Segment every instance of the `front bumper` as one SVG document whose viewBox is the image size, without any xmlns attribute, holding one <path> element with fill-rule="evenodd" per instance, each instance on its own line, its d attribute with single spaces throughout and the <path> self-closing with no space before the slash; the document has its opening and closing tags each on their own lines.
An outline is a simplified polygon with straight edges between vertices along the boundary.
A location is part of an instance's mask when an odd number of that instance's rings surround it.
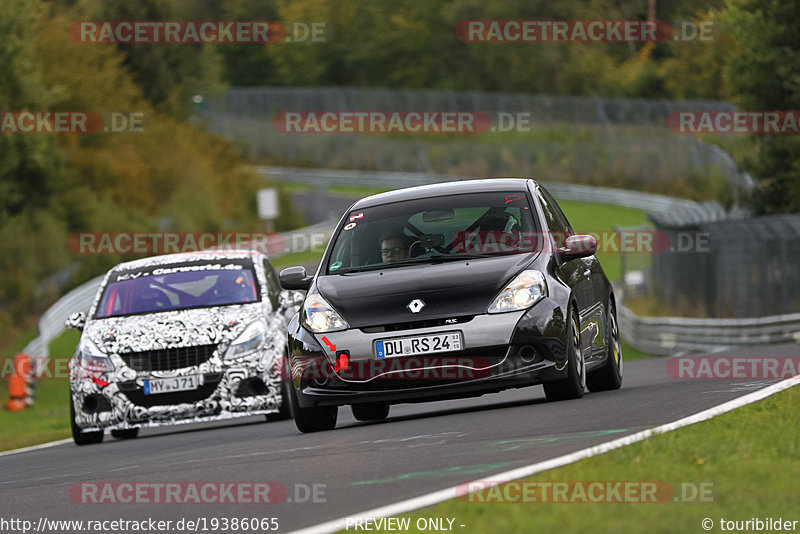
<svg viewBox="0 0 800 534">
<path fill-rule="evenodd" d="M 306 407 L 380 402 L 389 403 L 418 402 L 472 396 L 556 380 L 565 376 L 566 332 L 565 310 L 552 299 L 546 298 L 527 311 L 492 315 L 478 315 L 462 323 L 424 328 L 413 328 L 387 333 L 370 333 L 373 329 L 356 329 L 326 334 L 327 343 L 301 326 L 296 315 L 289 325 L 289 348 L 291 376 L 299 406 Z M 399 357 L 379 359 L 374 355 L 374 341 L 382 339 L 438 333 L 459 330 L 464 341 L 462 351 L 437 354 L 424 357 Z M 348 352 L 350 366 L 346 372 L 334 368 L 337 357 L 343 350 Z"/>
<path fill-rule="evenodd" d="M 161 426 L 186 423 L 222 420 L 244 416 L 277 413 L 283 400 L 281 395 L 279 374 L 271 368 L 266 368 L 260 363 L 253 362 L 248 364 L 235 364 L 216 370 L 204 364 L 200 368 L 184 369 L 145 376 L 131 376 L 132 372 L 116 374 L 117 379 L 105 385 L 89 378 L 71 378 L 70 385 L 72 400 L 75 410 L 75 422 L 82 430 L 118 429 Z M 148 378 L 166 378 L 189 375 L 201 376 L 201 385 L 195 390 L 148 395 L 144 394 L 144 381 Z"/>
</svg>

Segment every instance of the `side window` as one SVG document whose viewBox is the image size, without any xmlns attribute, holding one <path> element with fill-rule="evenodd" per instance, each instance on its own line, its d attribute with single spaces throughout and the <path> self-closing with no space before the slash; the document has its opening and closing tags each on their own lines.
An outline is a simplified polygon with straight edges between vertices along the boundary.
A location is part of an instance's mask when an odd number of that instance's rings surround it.
<svg viewBox="0 0 800 534">
<path fill-rule="evenodd" d="M 354 241 L 349 240 L 344 242 L 344 246 L 336 247 L 333 251 L 328 266 L 329 274 L 333 274 L 337 270 L 342 267 L 347 268 L 354 264 L 355 259 L 352 257 L 358 254 L 352 251 L 353 243 Z"/>
<path fill-rule="evenodd" d="M 549 231 L 552 237 L 556 247 L 561 248 L 565 246 L 566 239 L 571 233 L 569 225 L 555 202 L 542 188 L 537 190 L 538 198 L 542 207 Z"/>
<path fill-rule="evenodd" d="M 574 231 L 565 215 L 558 204 L 553 198 L 550 193 L 542 188 L 543 194 L 548 198 L 557 218 L 559 219 L 563 226 L 567 231 L 568 236 L 574 235 Z"/>
<path fill-rule="evenodd" d="M 273 312 L 279 308 L 279 297 L 281 290 L 280 284 L 275 270 L 269 262 L 268 260 L 264 260 L 263 265 L 263 269 L 265 274 L 269 295 L 268 297 L 272 305 Z"/>
</svg>

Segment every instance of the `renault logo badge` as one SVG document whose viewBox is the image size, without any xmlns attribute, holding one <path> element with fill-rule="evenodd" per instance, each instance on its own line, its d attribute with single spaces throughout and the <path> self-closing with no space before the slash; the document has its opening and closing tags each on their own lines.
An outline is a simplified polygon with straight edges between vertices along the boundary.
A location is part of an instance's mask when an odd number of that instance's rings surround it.
<svg viewBox="0 0 800 534">
<path fill-rule="evenodd" d="M 422 300 L 418 299 L 413 299 L 406 307 L 413 313 L 419 313 L 426 305 Z"/>
</svg>

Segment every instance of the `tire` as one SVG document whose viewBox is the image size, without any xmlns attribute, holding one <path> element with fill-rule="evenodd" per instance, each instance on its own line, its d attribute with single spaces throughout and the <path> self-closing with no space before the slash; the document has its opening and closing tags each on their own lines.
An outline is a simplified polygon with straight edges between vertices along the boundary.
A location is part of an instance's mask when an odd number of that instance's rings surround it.
<svg viewBox="0 0 800 534">
<path fill-rule="evenodd" d="M 309 433 L 330 430 L 335 428 L 338 416 L 338 407 L 334 406 L 303 408 L 299 407 L 297 398 L 294 386 L 288 386 L 291 411 L 296 426 L 299 431 L 303 433 Z"/>
<path fill-rule="evenodd" d="M 132 428 L 128 429 L 124 429 L 112 430 L 111 433 L 112 437 L 122 440 L 130 439 L 134 439 L 138 437 L 139 428 Z"/>
<path fill-rule="evenodd" d="M 573 310 L 571 314 L 567 336 L 567 374 L 565 378 L 549 382 L 543 384 L 545 394 L 548 401 L 557 401 L 581 398 L 584 394 L 586 379 L 585 361 L 582 353 L 580 341 L 580 331 L 577 313 Z"/>
<path fill-rule="evenodd" d="M 615 307 L 612 303 L 609 308 L 609 312 L 607 321 L 609 328 L 606 342 L 609 349 L 606 356 L 607 360 L 605 365 L 598 370 L 590 372 L 587 377 L 587 388 L 592 392 L 605 391 L 619 389 L 622 383 L 623 369 L 623 358 Z"/>
<path fill-rule="evenodd" d="M 378 421 L 386 419 L 388 417 L 390 406 L 386 404 L 359 404 L 351 406 L 352 412 L 356 420 L 361 421 Z"/>
<path fill-rule="evenodd" d="M 281 386 L 281 406 L 278 412 L 265 415 L 267 422 L 274 422 L 284 420 L 291 419 L 292 415 L 290 406 L 290 402 L 287 390 L 287 381 L 282 379 Z"/>
<path fill-rule="evenodd" d="M 71 394 L 70 395 L 70 419 L 72 435 L 74 443 L 79 446 L 101 443 L 103 440 L 103 430 L 86 432 L 82 431 L 75 422 L 75 410 Z"/>
</svg>

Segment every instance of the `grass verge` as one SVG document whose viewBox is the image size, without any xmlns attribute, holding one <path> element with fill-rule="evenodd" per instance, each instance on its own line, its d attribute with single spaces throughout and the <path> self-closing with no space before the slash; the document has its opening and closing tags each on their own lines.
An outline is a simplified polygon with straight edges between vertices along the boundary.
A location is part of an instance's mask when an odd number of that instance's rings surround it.
<svg viewBox="0 0 800 534">
<path fill-rule="evenodd" d="M 12 357 L 19 352 L 31 341 L 37 336 L 37 328 L 35 325 L 28 328 L 10 340 L 4 340 L 4 348 L 0 350 L 0 358 L 5 358 Z"/>
<path fill-rule="evenodd" d="M 624 338 L 621 340 L 621 344 L 623 357 L 625 362 L 633 361 L 648 358 L 655 357 L 659 357 L 659 356 L 643 352 L 636 349 L 629 345 Z"/>
<path fill-rule="evenodd" d="M 679 296 L 674 303 L 662 298 L 656 296 L 648 295 L 646 296 L 637 296 L 626 299 L 625 304 L 628 308 L 638 315 L 649 317 L 676 317 L 707 318 L 710 316 L 704 306 L 693 303 L 684 297 Z"/>
<path fill-rule="evenodd" d="M 289 266 L 302 265 L 308 264 L 315 261 L 318 263 L 322 255 L 320 252 L 307 251 L 309 252 L 303 252 L 291 253 L 271 259 L 270 261 L 274 268 L 278 270 Z"/>
<path fill-rule="evenodd" d="M 590 233 L 595 234 L 613 231 L 614 226 L 627 227 L 639 226 L 647 223 L 644 210 L 632 208 L 627 208 L 606 204 L 566 200 L 560 200 L 559 204 L 567 217 L 576 233 Z M 600 261 L 609 280 L 616 281 L 621 277 L 621 252 L 605 252 L 601 249 L 596 255 Z M 628 270 L 646 268 L 649 264 L 649 254 L 643 253 L 626 253 L 626 266 Z M 599 247 L 603 246 L 603 242 L 598 242 Z"/>
<path fill-rule="evenodd" d="M 701 523 L 707 517 L 713 521 L 712 532 L 721 532 L 720 520 L 749 520 L 753 518 L 800 519 L 797 513 L 797 481 L 800 471 L 800 388 L 795 387 L 763 400 L 703 422 L 531 477 L 524 482 L 585 481 L 666 481 L 676 490 L 679 502 L 649 503 L 498 503 L 500 493 L 481 492 L 484 502 L 467 502 L 467 497 L 452 500 L 402 516 L 411 518 L 411 527 L 420 518 L 455 518 L 455 525 L 465 525 L 464 532 L 577 532 L 589 529 L 593 532 L 638 533 L 643 532 L 704 532 Z M 683 490 L 690 497 L 692 487 L 709 489 L 714 502 L 699 502 L 699 495 L 691 502 L 680 502 Z"/>
<path fill-rule="evenodd" d="M 325 188 L 328 193 L 335 195 L 343 195 L 352 196 L 355 198 L 361 198 L 388 191 L 394 188 L 375 188 L 363 186 L 345 186 L 333 185 Z M 312 190 L 312 186 L 306 183 L 288 182 L 284 182 L 284 187 L 287 192 L 308 192 Z"/>
</svg>

